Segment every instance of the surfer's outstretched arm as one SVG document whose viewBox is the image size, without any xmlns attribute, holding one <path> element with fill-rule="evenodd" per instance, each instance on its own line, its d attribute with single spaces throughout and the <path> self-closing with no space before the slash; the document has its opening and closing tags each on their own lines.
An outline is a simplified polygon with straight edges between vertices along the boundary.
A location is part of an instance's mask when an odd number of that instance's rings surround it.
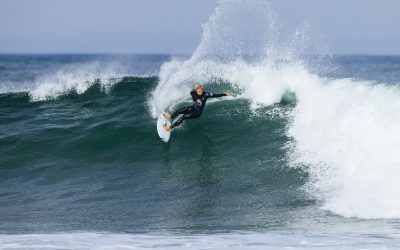
<svg viewBox="0 0 400 250">
<path fill-rule="evenodd" d="M 228 95 L 225 93 L 217 94 L 209 93 L 209 98 L 214 98 L 226 96 Z"/>
<path fill-rule="evenodd" d="M 232 96 L 232 93 L 230 92 L 222 93 L 218 94 L 210 93 L 212 92 L 207 92 L 206 94 L 207 98 L 214 98 L 226 96 Z"/>
</svg>

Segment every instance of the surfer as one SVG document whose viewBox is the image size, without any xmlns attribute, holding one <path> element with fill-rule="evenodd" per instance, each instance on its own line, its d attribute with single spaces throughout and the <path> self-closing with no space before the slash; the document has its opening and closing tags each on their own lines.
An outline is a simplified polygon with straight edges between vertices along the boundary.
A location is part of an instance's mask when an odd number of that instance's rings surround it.
<svg viewBox="0 0 400 250">
<path fill-rule="evenodd" d="M 190 106 L 181 108 L 176 111 L 171 115 L 164 111 L 164 117 L 172 122 L 174 118 L 181 114 L 181 115 L 170 127 L 166 124 L 162 125 L 167 132 L 179 125 L 186 119 L 192 119 L 200 117 L 205 106 L 206 102 L 208 98 L 212 98 L 226 96 L 230 96 L 233 94 L 229 92 L 220 94 L 215 94 L 208 92 L 203 91 L 202 85 L 196 85 L 194 89 L 190 93 L 194 103 Z"/>
</svg>

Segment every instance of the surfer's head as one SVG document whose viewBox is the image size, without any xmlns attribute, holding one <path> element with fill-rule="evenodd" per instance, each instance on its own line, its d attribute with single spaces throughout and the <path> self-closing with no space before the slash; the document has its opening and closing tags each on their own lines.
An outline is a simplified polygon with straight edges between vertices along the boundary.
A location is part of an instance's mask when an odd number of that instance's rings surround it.
<svg viewBox="0 0 400 250">
<path fill-rule="evenodd" d="M 203 91 L 203 89 L 202 85 L 198 84 L 196 84 L 194 90 L 195 88 L 195 90 L 198 95 L 202 95 Z"/>
</svg>

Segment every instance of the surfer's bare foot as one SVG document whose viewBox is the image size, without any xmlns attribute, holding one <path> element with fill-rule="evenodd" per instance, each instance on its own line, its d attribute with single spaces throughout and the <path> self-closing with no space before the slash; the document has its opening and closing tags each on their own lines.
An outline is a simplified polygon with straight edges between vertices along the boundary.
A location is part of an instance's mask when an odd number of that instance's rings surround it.
<svg viewBox="0 0 400 250">
<path fill-rule="evenodd" d="M 170 126 L 169 126 L 166 124 L 164 124 L 163 127 L 166 131 L 170 132 L 171 130 Z"/>
<path fill-rule="evenodd" d="M 172 120 L 171 115 L 169 113 L 165 112 L 163 114 L 165 118 L 169 120 L 170 122 Z"/>
</svg>

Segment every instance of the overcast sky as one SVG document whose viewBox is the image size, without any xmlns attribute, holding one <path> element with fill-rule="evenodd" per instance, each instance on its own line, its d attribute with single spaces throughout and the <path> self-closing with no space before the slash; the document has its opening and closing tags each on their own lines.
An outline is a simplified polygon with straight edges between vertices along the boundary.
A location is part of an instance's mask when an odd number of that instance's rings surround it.
<svg viewBox="0 0 400 250">
<path fill-rule="evenodd" d="M 218 0 L 0 0 L 0 53 L 187 53 L 191 53 L 200 41 L 202 31 L 201 25 L 206 22 L 218 4 Z M 310 22 L 314 29 L 321 31 L 328 41 L 333 52 L 339 54 L 400 54 L 400 1 L 395 0 L 270 0 L 270 6 L 277 15 L 283 26 L 289 29 L 297 26 L 305 21 Z"/>
</svg>

